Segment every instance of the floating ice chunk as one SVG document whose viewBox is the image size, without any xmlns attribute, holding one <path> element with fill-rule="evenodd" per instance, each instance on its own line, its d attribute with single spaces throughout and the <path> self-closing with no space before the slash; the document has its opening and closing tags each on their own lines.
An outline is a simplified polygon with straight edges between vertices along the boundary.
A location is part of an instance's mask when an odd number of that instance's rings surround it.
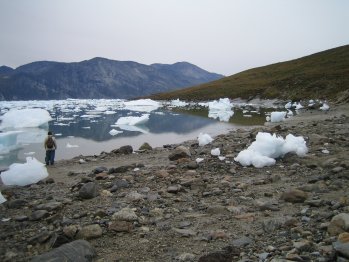
<svg viewBox="0 0 349 262">
<path fill-rule="evenodd" d="M 16 149 L 19 147 L 17 139 L 18 135 L 19 134 L 23 132 L 24 131 L 9 131 L 5 132 L 0 132 L 0 154 L 7 154 L 11 151 Z"/>
<path fill-rule="evenodd" d="M 158 109 L 161 105 L 159 102 L 149 99 L 142 99 L 138 100 L 128 101 L 124 102 L 125 109 L 127 109 L 133 111 L 146 112 L 150 112 Z"/>
<path fill-rule="evenodd" d="M 1 179 L 5 185 L 14 185 L 23 186 L 35 183 L 47 177 L 48 175 L 47 169 L 46 169 L 44 164 L 40 162 L 36 159 L 32 157 L 27 157 L 26 160 L 27 162 L 23 164 L 17 163 L 10 165 L 9 170 L 1 173 Z"/>
<path fill-rule="evenodd" d="M 246 166 L 252 165 L 258 168 L 275 164 L 275 158 L 281 157 L 286 154 L 290 152 L 295 152 L 299 156 L 304 156 L 308 151 L 306 144 L 303 137 L 296 137 L 291 134 L 287 135 L 285 139 L 269 133 L 259 132 L 256 137 L 256 140 L 246 149 L 240 152 L 234 160 L 240 163 L 241 165 Z"/>
<path fill-rule="evenodd" d="M 146 122 L 149 120 L 149 114 L 145 114 L 139 117 L 134 116 L 124 117 L 119 118 L 115 124 L 118 125 L 131 125 L 131 126 L 144 124 Z"/>
<path fill-rule="evenodd" d="M 0 130 L 11 128 L 11 129 L 15 129 L 27 127 L 38 127 L 47 123 L 52 120 L 51 116 L 50 116 L 49 112 L 43 109 L 36 108 L 34 109 L 23 109 L 19 110 L 15 109 L 12 109 L 0 117 L 1 122 L 0 126 Z"/>
<path fill-rule="evenodd" d="M 183 101 L 181 101 L 178 99 L 175 100 L 172 100 L 171 102 L 171 106 L 179 107 L 183 107 L 189 104 Z"/>
<path fill-rule="evenodd" d="M 123 131 L 120 131 L 113 129 L 109 131 L 109 134 L 113 136 L 117 135 L 118 134 L 123 133 Z"/>
<path fill-rule="evenodd" d="M 82 129 L 91 129 L 91 127 L 89 126 L 84 126 L 86 127 L 82 127 Z"/>
<path fill-rule="evenodd" d="M 232 104 L 230 102 L 228 98 L 221 98 L 221 99 L 213 101 L 208 103 L 209 111 L 208 117 L 216 119 L 218 119 L 221 121 L 228 122 L 231 116 L 233 116 L 234 112 L 231 108 L 232 108 Z"/>
<path fill-rule="evenodd" d="M 284 121 L 285 117 L 287 113 L 288 112 L 283 111 L 281 112 L 272 112 L 271 115 L 270 120 L 272 123 Z"/>
<path fill-rule="evenodd" d="M 208 144 L 212 142 L 213 140 L 213 139 L 210 135 L 206 134 L 200 133 L 198 137 L 199 145 L 199 146 L 203 146 Z"/>
<path fill-rule="evenodd" d="M 108 110 L 104 112 L 104 114 L 109 115 L 116 114 L 116 111 Z"/>
<path fill-rule="evenodd" d="M 326 111 L 329 110 L 330 106 L 329 108 L 328 104 L 324 103 L 323 104 L 320 108 L 320 110 Z"/>
<path fill-rule="evenodd" d="M 200 162 L 204 161 L 204 158 L 196 158 L 196 163 L 200 163 Z"/>
<path fill-rule="evenodd" d="M 294 113 L 290 110 L 287 111 L 287 116 L 289 116 L 289 117 L 294 115 Z"/>
<path fill-rule="evenodd" d="M 211 151 L 211 155 L 215 156 L 219 156 L 220 154 L 220 149 L 218 148 L 213 149 Z"/>
<path fill-rule="evenodd" d="M 73 145 L 68 142 L 66 145 L 66 148 L 76 148 L 80 146 L 76 145 Z"/>
</svg>

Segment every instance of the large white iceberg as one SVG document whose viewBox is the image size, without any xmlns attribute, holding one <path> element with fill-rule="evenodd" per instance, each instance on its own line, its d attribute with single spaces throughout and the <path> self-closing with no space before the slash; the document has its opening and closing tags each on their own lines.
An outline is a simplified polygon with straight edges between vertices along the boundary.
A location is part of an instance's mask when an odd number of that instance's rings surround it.
<svg viewBox="0 0 349 262">
<path fill-rule="evenodd" d="M 36 108 L 34 109 L 13 109 L 4 114 L 5 115 L 0 116 L 0 120 L 2 120 L 0 127 L 0 130 L 7 129 L 16 129 L 30 127 L 38 127 L 52 120 L 52 119 L 48 111 L 43 109 Z"/>
<path fill-rule="evenodd" d="M 246 149 L 240 152 L 234 160 L 238 162 L 244 166 L 248 166 L 252 165 L 258 168 L 266 166 L 274 165 L 276 161 L 275 159 L 281 157 L 290 152 L 295 152 L 299 156 L 304 156 L 308 151 L 305 141 L 303 137 L 296 137 L 291 134 L 287 135 L 285 140 L 281 137 L 274 134 L 272 136 L 270 133 L 260 132 L 256 135 L 256 140 Z"/>
<path fill-rule="evenodd" d="M 174 100 L 171 101 L 171 106 L 178 107 L 183 107 L 187 105 L 188 105 L 188 103 L 183 101 L 181 101 L 178 99 Z"/>
<path fill-rule="evenodd" d="M 48 173 L 46 168 L 44 164 L 40 162 L 35 158 L 31 157 L 27 157 L 26 160 L 27 162 L 23 164 L 19 163 L 15 163 L 10 165 L 8 170 L 1 173 L 1 178 L 2 182 L 6 185 L 14 185 L 23 186 L 35 183 L 47 177 Z"/>
<path fill-rule="evenodd" d="M 158 109 L 161 105 L 159 102 L 149 99 L 139 99 L 141 100 L 136 100 L 128 101 L 124 102 L 125 109 L 127 109 L 133 111 L 146 112 L 150 112 Z"/>
<path fill-rule="evenodd" d="M 116 125 L 131 125 L 131 126 L 144 124 L 146 122 L 149 120 L 149 114 L 143 114 L 142 116 L 136 117 L 138 116 L 133 116 L 123 117 L 119 118 L 115 124 Z"/>
<path fill-rule="evenodd" d="M 232 112 L 232 106 L 233 106 L 228 98 L 221 98 L 221 99 L 213 101 L 208 103 L 209 111 L 208 117 L 216 119 L 218 119 L 221 121 L 228 122 L 231 116 L 233 116 L 234 112 L 233 110 Z"/>
</svg>

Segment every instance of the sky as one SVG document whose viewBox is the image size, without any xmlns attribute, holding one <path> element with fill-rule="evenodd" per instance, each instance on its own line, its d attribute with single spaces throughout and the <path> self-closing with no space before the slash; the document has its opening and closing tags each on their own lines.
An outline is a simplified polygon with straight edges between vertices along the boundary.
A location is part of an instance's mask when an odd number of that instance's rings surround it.
<svg viewBox="0 0 349 262">
<path fill-rule="evenodd" d="M 36 61 L 78 62 L 96 57 L 104 57 L 110 59 L 124 61 L 134 61 L 144 64 L 160 63 L 169 64 L 186 61 L 196 65 L 208 71 L 223 74 L 227 76 L 252 68 L 294 59 L 332 48 L 349 44 L 349 0 L 344 0 L 0 0 L 0 64 L 15 68 L 21 65 Z"/>
</svg>

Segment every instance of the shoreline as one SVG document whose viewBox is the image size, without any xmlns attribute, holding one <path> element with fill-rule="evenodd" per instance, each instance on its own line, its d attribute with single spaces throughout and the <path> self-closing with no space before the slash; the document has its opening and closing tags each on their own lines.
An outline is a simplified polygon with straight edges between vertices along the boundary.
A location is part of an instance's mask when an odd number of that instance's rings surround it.
<svg viewBox="0 0 349 262">
<path fill-rule="evenodd" d="M 86 239 L 96 253 L 96 261 L 197 261 L 208 256 L 217 258 L 222 252 L 233 261 L 243 260 L 258 261 L 265 255 L 264 261 L 294 260 L 299 261 L 330 261 L 343 256 L 336 248 L 339 237 L 346 229 L 332 230 L 332 219 L 342 213 L 349 214 L 349 158 L 347 151 L 349 144 L 349 104 L 332 106 L 328 112 L 308 110 L 284 122 L 272 123 L 249 130 L 236 130 L 216 136 L 211 144 L 199 148 L 196 139 L 181 143 L 130 154 L 123 152 L 103 153 L 97 156 L 83 156 L 59 161 L 52 167 L 48 167 L 49 177 L 42 182 L 27 187 L 7 187 L 3 192 L 9 199 L 8 203 L 0 205 L 1 214 L 0 225 L 0 261 L 24 261 L 79 239 Z M 301 158 L 293 154 L 287 154 L 272 166 L 260 168 L 242 167 L 232 159 L 252 142 L 259 131 L 274 132 L 284 137 L 288 133 L 305 136 L 309 150 L 306 157 Z M 178 145 L 187 148 L 189 155 L 175 160 L 170 158 Z M 211 149 L 219 147 L 226 158 L 223 162 L 210 154 Z M 88 186 L 93 186 L 90 197 L 85 197 L 81 191 Z M 196 163 L 197 157 L 204 158 L 204 162 Z M 83 163 L 78 162 L 80 158 L 85 159 Z"/>
</svg>

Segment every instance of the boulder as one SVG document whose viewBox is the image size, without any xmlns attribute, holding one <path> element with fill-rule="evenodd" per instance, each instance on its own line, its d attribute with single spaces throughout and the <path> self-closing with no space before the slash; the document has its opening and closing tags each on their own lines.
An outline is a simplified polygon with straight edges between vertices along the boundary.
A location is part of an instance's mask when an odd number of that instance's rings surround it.
<svg viewBox="0 0 349 262">
<path fill-rule="evenodd" d="M 84 199 L 91 199 L 97 196 L 98 196 L 98 189 L 97 184 L 96 184 L 93 182 L 89 182 L 85 184 L 84 184 L 79 191 L 79 197 L 83 198 Z"/>
<path fill-rule="evenodd" d="M 174 161 L 183 158 L 189 158 L 191 155 L 190 151 L 187 147 L 183 146 L 178 146 L 169 156 L 169 160 Z"/>
<path fill-rule="evenodd" d="M 96 254 L 95 250 L 93 248 L 90 243 L 84 240 L 77 240 L 70 243 L 65 244 L 59 247 L 41 255 L 34 257 L 30 262 L 39 262 L 43 261 L 50 262 L 60 261 L 71 262 L 92 262 Z"/>
<path fill-rule="evenodd" d="M 349 231 L 349 214 L 347 213 L 341 213 L 333 217 L 327 229 L 329 234 L 332 236 L 335 236 L 341 233 Z"/>
</svg>

